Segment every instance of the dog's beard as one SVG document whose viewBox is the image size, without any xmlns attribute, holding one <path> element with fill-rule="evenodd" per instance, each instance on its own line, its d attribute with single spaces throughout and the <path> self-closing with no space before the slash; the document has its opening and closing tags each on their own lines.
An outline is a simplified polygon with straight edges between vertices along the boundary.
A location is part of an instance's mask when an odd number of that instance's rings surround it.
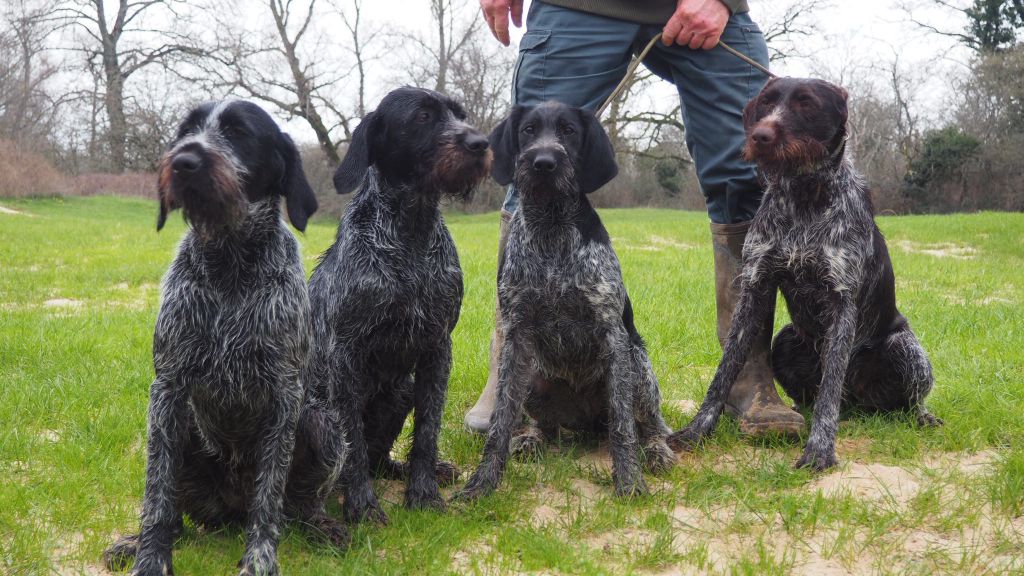
<svg viewBox="0 0 1024 576">
<path fill-rule="evenodd" d="M 575 168 L 571 162 L 560 161 L 555 171 L 542 175 L 533 170 L 532 161 L 521 158 L 516 167 L 513 180 L 521 200 L 525 203 L 547 205 L 575 200 L 579 194 L 579 187 L 577 182 Z"/>
<path fill-rule="evenodd" d="M 242 191 L 242 175 L 223 156 L 213 153 L 206 156 L 209 167 L 206 173 L 194 176 L 187 182 L 176 176 L 171 165 L 173 154 L 165 154 L 158 169 L 158 192 L 163 211 L 169 213 L 180 206 L 183 210 L 184 218 L 205 242 L 220 232 L 237 230 L 244 219 L 247 204 Z"/>
<path fill-rule="evenodd" d="M 479 184 L 489 174 L 492 155 L 489 149 L 485 154 L 476 154 L 466 150 L 453 140 L 445 142 L 439 147 L 432 171 L 428 176 L 428 181 L 443 194 L 461 201 L 468 201 Z"/>
<path fill-rule="evenodd" d="M 780 134 L 776 142 L 769 146 L 753 145 L 748 138 L 743 150 L 744 159 L 755 162 L 763 169 L 773 173 L 792 175 L 812 171 L 829 157 L 828 148 L 821 142 L 811 137 Z"/>
</svg>

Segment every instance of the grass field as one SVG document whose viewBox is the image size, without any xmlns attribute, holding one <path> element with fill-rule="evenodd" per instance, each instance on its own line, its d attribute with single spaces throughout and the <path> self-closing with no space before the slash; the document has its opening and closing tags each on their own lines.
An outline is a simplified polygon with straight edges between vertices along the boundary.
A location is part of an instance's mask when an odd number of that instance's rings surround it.
<svg viewBox="0 0 1024 576">
<path fill-rule="evenodd" d="M 839 471 L 819 476 L 791 468 L 801 450 L 798 442 L 747 440 L 727 418 L 710 443 L 661 478 L 647 477 L 653 494 L 631 502 L 612 499 L 608 454 L 601 446 L 562 444 L 534 462 L 513 462 L 496 495 L 443 514 L 402 510 L 402 485 L 387 480 L 376 483 L 392 522 L 386 527 L 356 527 L 350 551 L 342 554 L 308 543 L 298 531 L 288 530 L 279 549 L 282 569 L 287 574 L 496 573 L 894 573 L 927 574 L 1024 573 L 1024 214 L 987 214 L 880 218 L 897 272 L 899 304 L 932 358 L 937 382 L 928 404 L 947 424 L 939 430 L 918 430 L 908 417 L 853 417 L 840 424 Z M 0 213 L 0 574 L 101 574 L 101 552 L 116 534 L 137 530 L 137 512 L 143 488 L 145 413 L 152 372 L 151 338 L 159 300 L 159 283 L 184 229 L 176 215 L 162 233 L 155 233 L 155 205 L 145 200 L 100 198 L 2 201 Z M 602 212 L 623 264 L 625 278 L 662 387 L 668 422 L 677 428 L 691 417 L 720 357 L 714 327 L 711 256 L 705 215 L 647 209 Z M 484 382 L 493 308 L 497 215 L 449 217 L 466 276 L 466 297 L 455 340 L 455 358 L 441 439 L 441 456 L 456 461 L 466 477 L 478 460 L 483 441 L 462 431 L 460 420 Z M 190 527 L 174 549 L 177 574 L 231 574 L 243 551 L 243 534 L 235 529 L 206 534 Z M 302 239 L 307 273 L 333 237 L 336 222 L 317 221 Z"/>
</svg>

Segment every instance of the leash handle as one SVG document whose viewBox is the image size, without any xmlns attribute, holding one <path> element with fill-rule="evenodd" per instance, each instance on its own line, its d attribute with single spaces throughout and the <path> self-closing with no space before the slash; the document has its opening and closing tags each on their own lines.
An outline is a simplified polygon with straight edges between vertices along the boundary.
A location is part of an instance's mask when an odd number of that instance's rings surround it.
<svg viewBox="0 0 1024 576">
<path fill-rule="evenodd" d="M 622 79 L 609 96 L 596 111 L 596 116 L 599 118 L 607 108 L 611 102 L 615 100 L 625 88 L 638 66 L 649 53 L 654 46 L 663 36 L 659 33 L 652 38 L 641 52 L 636 57 L 632 59 Z M 778 76 L 773 73 L 767 68 L 741 52 L 733 48 L 724 42 L 719 41 L 718 46 L 765 74 L 770 78 L 775 78 Z"/>
</svg>

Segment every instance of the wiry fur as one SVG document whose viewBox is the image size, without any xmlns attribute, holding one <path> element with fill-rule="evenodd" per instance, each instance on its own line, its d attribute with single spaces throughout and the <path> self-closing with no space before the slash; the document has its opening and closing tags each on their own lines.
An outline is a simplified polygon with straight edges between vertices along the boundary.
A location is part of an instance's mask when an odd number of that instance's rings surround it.
<svg viewBox="0 0 1024 576">
<path fill-rule="evenodd" d="M 493 491 L 499 483 L 511 448 L 535 449 L 543 436 L 551 438 L 561 428 L 584 432 L 608 432 L 610 440 L 616 494 L 629 496 L 647 491 L 641 471 L 641 455 L 649 469 L 660 470 L 674 465 L 675 457 L 664 441 L 669 431 L 660 414 L 660 391 L 642 340 L 635 327 L 631 305 L 608 234 L 586 196 L 615 176 L 614 155 L 606 134 L 592 114 L 552 102 L 533 109 L 516 108 L 490 137 L 495 150 L 495 179 L 504 185 L 514 180 L 523 203 L 512 218 L 503 261 L 499 263 L 498 294 L 505 339 L 499 360 L 498 397 L 481 463 L 458 497 L 471 499 Z M 521 420 L 524 408 L 536 425 L 513 440 L 513 432 Z"/>
<path fill-rule="evenodd" d="M 150 390 L 146 484 L 141 516 L 141 534 L 120 539 L 105 552 L 107 563 L 115 568 L 135 558 L 133 574 L 170 574 L 172 540 L 181 530 L 183 513 L 207 528 L 239 523 L 247 529 L 246 550 L 240 564 L 242 574 L 277 574 L 276 552 L 283 512 L 323 532 L 338 545 L 345 541 L 345 528 L 324 515 L 323 499 L 338 476 L 344 455 L 343 444 L 334 433 L 336 419 L 316 396 L 306 395 L 300 375 L 308 359 L 311 332 L 308 300 L 298 244 L 280 216 L 279 203 L 284 195 L 296 226 L 301 229 L 317 205 L 303 174 L 295 146 L 258 107 L 243 101 L 203 105 L 185 119 L 163 162 L 160 173 L 161 227 L 168 211 L 181 204 L 191 225 L 164 280 L 161 306 L 153 338 L 155 377 Z"/>
<path fill-rule="evenodd" d="M 780 384 L 798 404 L 815 406 L 810 435 L 798 465 L 821 470 L 836 465 L 835 440 L 841 406 L 870 411 L 915 410 L 922 426 L 942 423 L 923 406 L 934 381 L 926 354 L 896 307 L 894 274 L 885 242 L 875 223 L 868 189 L 846 154 L 846 92 L 840 88 L 817 80 L 782 79 L 771 81 L 747 107 L 745 117 L 749 139 L 747 155 L 758 162 L 767 186 L 762 204 L 751 225 L 744 246 L 741 291 L 721 363 L 698 414 L 687 428 L 673 435 L 671 443 L 690 447 L 713 431 L 731 387 L 745 361 L 778 287 L 783 293 L 793 322 L 778 333 L 772 347 L 772 369 Z"/>
<path fill-rule="evenodd" d="M 403 87 L 387 95 L 376 110 L 362 120 L 334 181 L 339 194 L 358 188 L 341 221 L 336 241 L 323 255 L 310 280 L 315 346 L 307 378 L 319 389 L 328 391 L 340 412 L 351 449 L 342 479 L 345 517 L 353 521 L 367 518 L 387 522 L 370 483 L 370 473 L 409 478 L 404 500 L 407 507 L 443 507 L 438 481 L 453 482 L 458 474 L 453 465 L 438 461 L 437 443 L 452 357 L 451 333 L 458 320 L 463 293 L 462 274 L 454 243 L 438 208 L 442 195 L 465 195 L 484 177 L 490 161 L 486 138 L 464 123 L 465 114 L 456 102 L 434 92 Z M 414 436 L 408 465 L 391 460 L 390 452 L 408 414 L 415 409 Z"/>
</svg>

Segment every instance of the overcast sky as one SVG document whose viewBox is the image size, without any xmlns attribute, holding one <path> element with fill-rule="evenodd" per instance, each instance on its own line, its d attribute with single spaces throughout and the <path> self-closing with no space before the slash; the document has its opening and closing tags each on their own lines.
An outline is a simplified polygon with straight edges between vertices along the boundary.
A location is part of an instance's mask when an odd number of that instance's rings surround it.
<svg viewBox="0 0 1024 576">
<path fill-rule="evenodd" d="M 950 39 L 926 32 L 911 22 L 902 5 L 915 2 L 914 16 L 938 27 L 956 31 L 962 30 L 963 24 L 953 13 L 928 7 L 929 0 L 835 0 L 830 7 L 820 9 L 814 18 L 819 34 L 798 40 L 802 55 L 773 65 L 773 69 L 780 74 L 798 76 L 836 75 L 841 71 L 852 67 L 862 70 L 876 65 L 880 70 L 860 74 L 877 75 L 879 84 L 885 85 L 884 69 L 898 57 L 901 66 L 920 77 L 919 96 L 933 121 L 940 121 L 950 92 L 952 79 L 968 60 L 969 53 Z M 419 31 L 427 35 L 431 29 L 429 3 L 423 0 L 372 0 L 364 3 L 364 15 L 367 21 L 384 24 L 387 28 Z M 778 15 L 790 2 L 750 0 L 753 19 L 765 25 Z M 649 96 L 660 107 L 670 107 L 677 97 L 672 86 L 662 82 Z M 526 26 L 512 32 L 514 45 L 506 49 L 513 51 Z M 288 126 L 305 139 L 305 129 L 293 122 Z"/>
</svg>

